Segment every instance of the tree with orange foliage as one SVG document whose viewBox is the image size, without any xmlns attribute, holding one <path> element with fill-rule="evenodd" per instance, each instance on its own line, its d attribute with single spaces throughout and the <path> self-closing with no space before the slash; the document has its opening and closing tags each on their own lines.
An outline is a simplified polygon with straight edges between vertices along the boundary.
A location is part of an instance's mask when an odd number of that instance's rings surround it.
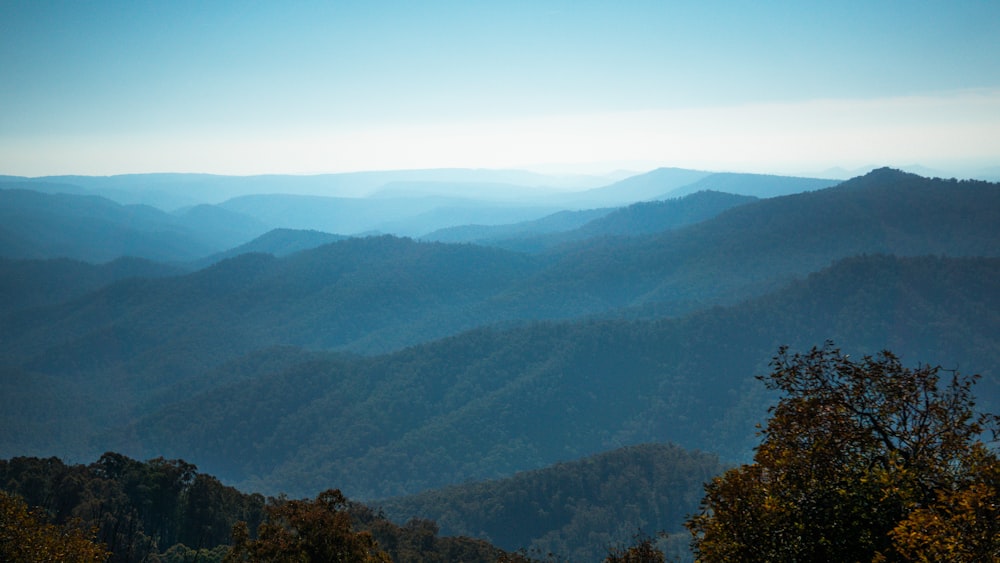
<svg viewBox="0 0 1000 563">
<path fill-rule="evenodd" d="M 975 413 L 971 389 L 978 376 L 965 377 L 955 373 L 943 379 L 941 367 L 906 368 L 888 351 L 854 360 L 829 344 L 804 355 L 791 354 L 783 347 L 772 362 L 773 372 L 762 379 L 768 388 L 782 393 L 764 430 L 752 464 L 734 468 L 707 484 L 701 513 L 688 520 L 698 561 L 1000 561 L 999 460 L 979 439 L 988 427 L 996 428 L 997 417 Z"/>
<path fill-rule="evenodd" d="M 388 555 L 379 549 L 372 535 L 367 532 L 355 532 L 347 508 L 347 501 L 339 490 L 326 490 L 313 501 L 303 500 L 279 500 L 267 508 L 267 521 L 259 526 L 257 539 L 251 539 L 245 522 L 236 525 L 233 531 L 233 545 L 226 559 L 226 563 L 245 562 L 274 562 L 283 561 L 320 562 L 385 563 L 391 561 Z"/>
<path fill-rule="evenodd" d="M 97 563 L 106 561 L 110 554 L 104 546 L 94 541 L 95 530 L 84 530 L 72 523 L 62 526 L 57 526 L 47 522 L 43 514 L 37 511 L 31 511 L 23 500 L 19 497 L 0 491 L 0 561 L 6 561 L 22 563 L 39 563 L 56 561 L 71 563 Z"/>
</svg>

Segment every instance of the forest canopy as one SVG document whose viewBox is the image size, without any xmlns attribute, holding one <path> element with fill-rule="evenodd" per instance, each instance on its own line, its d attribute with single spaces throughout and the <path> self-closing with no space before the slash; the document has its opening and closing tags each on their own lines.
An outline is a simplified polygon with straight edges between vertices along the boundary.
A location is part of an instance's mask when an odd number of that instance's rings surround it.
<svg viewBox="0 0 1000 563">
<path fill-rule="evenodd" d="M 981 440 L 986 430 L 997 430 L 995 415 L 976 414 L 972 387 L 978 378 L 932 366 L 904 367 L 890 351 L 855 359 L 828 344 L 804 354 L 792 354 L 784 347 L 772 361 L 773 372 L 761 378 L 767 387 L 782 394 L 765 427 L 753 463 L 732 469 L 708 483 L 700 513 L 688 521 L 698 561 L 1000 561 L 1000 460 Z"/>
<path fill-rule="evenodd" d="M 983 440 L 998 429 L 998 416 L 977 412 L 973 388 L 979 378 L 925 364 L 909 369 L 890 351 L 854 358 L 829 344 L 800 355 L 782 346 L 771 362 L 771 374 L 758 378 L 780 397 L 770 412 L 752 463 L 709 475 L 699 513 L 687 520 L 697 561 L 788 561 L 821 560 L 884 561 L 983 561 L 1000 559 L 1000 461 Z M 440 537 L 437 522 L 417 516 L 402 525 L 390 521 L 382 511 L 348 500 L 337 490 L 328 490 L 310 501 L 241 493 L 183 461 L 158 458 L 143 462 L 110 452 L 91 465 L 67 465 L 55 458 L 16 458 L 0 462 L 0 489 L 4 492 L 3 549 L 15 548 L 21 536 L 31 539 L 33 554 L 78 545 L 95 560 L 130 561 L 162 560 L 253 561 L 309 554 L 352 553 L 351 557 L 375 561 L 524 560 L 528 557 L 469 537 Z M 562 464 L 495 485 L 519 488 L 526 511 L 521 515 L 489 505 L 490 495 L 446 495 L 455 505 L 441 510 L 462 518 L 469 529 L 488 529 L 487 521 L 477 521 L 476 510 L 497 515 L 508 522 L 529 523 L 532 517 L 572 509 L 578 533 L 563 538 L 556 555 L 564 556 L 589 537 L 609 533 L 616 523 L 598 522 L 596 515 L 616 499 L 587 499 L 571 486 L 597 487 L 569 469 L 624 465 L 599 481 L 643 480 L 635 470 L 636 454 L 669 453 L 652 457 L 667 474 L 685 473 L 663 459 L 680 459 L 681 449 L 646 446 L 592 457 L 578 464 Z M 609 551 L 609 560 L 662 560 L 664 544 L 637 535 L 638 544 Z M 671 511 L 685 495 L 683 487 L 666 495 L 649 493 L 655 512 Z M 544 505 L 548 497 L 583 500 L 562 505 Z M 641 533 L 641 527 L 623 516 L 617 524 Z M 524 485 L 545 476 L 541 491 Z M 520 542 L 532 542 L 532 529 L 524 529 Z"/>
</svg>

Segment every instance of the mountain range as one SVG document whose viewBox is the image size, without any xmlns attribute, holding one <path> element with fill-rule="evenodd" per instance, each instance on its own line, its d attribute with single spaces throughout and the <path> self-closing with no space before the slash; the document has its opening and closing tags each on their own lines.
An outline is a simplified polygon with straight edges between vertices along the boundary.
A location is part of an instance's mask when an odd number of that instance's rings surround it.
<svg viewBox="0 0 1000 563">
<path fill-rule="evenodd" d="M 657 199 L 695 179 L 708 179 L 718 175 L 680 169 L 660 169 L 599 187 L 600 177 L 557 177 L 517 171 L 463 170 L 427 170 L 310 176 L 270 176 L 236 177 L 187 174 L 159 174 L 100 177 L 67 176 L 35 178 L 0 176 L 0 257 L 27 259 L 68 258 L 100 263 L 126 255 L 160 261 L 192 262 L 197 266 L 272 229 L 314 230 L 339 235 L 389 234 L 419 237 L 444 229 L 473 224 L 496 226 L 535 220 L 545 221 L 550 231 L 577 228 L 582 222 L 553 228 L 559 221 L 546 221 L 547 216 L 585 210 L 592 219 L 598 205 L 622 206 L 639 201 Z M 830 185 L 832 181 L 797 178 L 780 178 L 788 186 Z M 737 175 L 752 183 L 755 175 Z M 529 229 L 534 235 L 547 231 Z"/>
<path fill-rule="evenodd" d="M 487 536 L 505 548 L 563 546 L 582 524 L 572 516 L 505 537 L 501 506 L 486 516 L 441 509 L 443 498 L 460 499 L 478 489 L 443 489 L 485 479 L 508 491 L 531 490 L 554 465 L 640 444 L 677 444 L 678 452 L 712 451 L 711 467 L 747 460 L 772 397 L 756 380 L 780 345 L 802 351 L 830 340 L 853 355 L 891 349 L 907 363 L 928 363 L 980 374 L 980 408 L 997 413 L 1000 390 L 1000 184 L 927 178 L 884 168 L 832 186 L 824 181 L 663 169 L 627 183 L 627 203 L 576 209 L 568 206 L 523 222 L 437 227 L 420 240 L 387 234 L 353 237 L 276 223 L 282 214 L 300 217 L 280 202 L 300 201 L 326 222 L 350 218 L 345 201 L 398 205 L 423 198 L 434 202 L 417 216 L 446 200 L 436 179 L 395 185 L 371 197 L 249 196 L 170 212 L 91 196 L 5 188 L 0 267 L 0 455 L 57 455 L 81 460 L 111 449 L 136 457 L 181 457 L 246 490 L 309 496 L 334 485 L 353 498 L 384 503 L 395 519 L 418 513 L 457 533 Z M 594 203 L 614 192 L 609 185 L 587 195 Z M 133 248 L 152 255 L 122 259 Z"/>
</svg>

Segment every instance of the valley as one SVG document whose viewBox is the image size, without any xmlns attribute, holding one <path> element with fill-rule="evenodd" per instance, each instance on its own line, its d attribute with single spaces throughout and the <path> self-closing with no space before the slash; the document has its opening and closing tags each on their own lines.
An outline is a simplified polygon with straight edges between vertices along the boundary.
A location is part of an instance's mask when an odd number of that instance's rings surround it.
<svg viewBox="0 0 1000 563">
<path fill-rule="evenodd" d="M 182 459 L 242 491 L 308 497 L 335 486 L 351 499 L 383 507 L 398 524 L 414 517 L 435 519 L 443 533 L 481 537 L 507 550 L 530 547 L 596 558 L 605 546 L 575 545 L 596 527 L 621 524 L 601 537 L 605 544 L 625 541 L 639 528 L 677 533 L 697 504 L 705 478 L 753 456 L 757 428 L 776 399 L 757 380 L 781 345 L 804 351 L 829 341 L 857 357 L 890 349 L 905 362 L 981 374 L 976 396 L 983 412 L 1000 412 L 1000 184 L 947 180 L 882 168 L 846 181 L 664 169 L 622 179 L 561 178 L 523 173 L 449 170 L 298 178 L 153 175 L 139 178 L 13 178 L 0 180 L 0 428 L 0 458 L 40 455 L 88 464 L 110 450 L 137 459 Z M 543 500 L 570 473 L 604 462 L 613 464 L 559 507 Z M 160 190 L 186 198 L 184 207 L 155 207 Z M 525 510 L 541 516 L 520 531 L 502 523 L 524 518 Z M 626 480 L 633 466 L 666 473 Z M 486 510 L 489 495 L 519 499 Z M 630 495 L 629 511 L 614 511 L 608 504 Z M 296 195 L 265 193 L 281 184 L 298 188 Z M 586 524 L 582 511 L 612 515 Z M 682 480 L 670 494 L 660 482 Z"/>
</svg>

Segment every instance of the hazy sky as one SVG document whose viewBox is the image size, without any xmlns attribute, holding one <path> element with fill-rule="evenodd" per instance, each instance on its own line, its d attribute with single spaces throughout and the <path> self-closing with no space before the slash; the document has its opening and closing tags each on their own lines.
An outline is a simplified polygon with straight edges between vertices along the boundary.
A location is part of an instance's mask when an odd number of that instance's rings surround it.
<svg viewBox="0 0 1000 563">
<path fill-rule="evenodd" d="M 952 171 L 1000 166 L 1000 0 L 802 1 L 438 1 L 274 2 L 254 1 L 0 1 L 0 174 L 33 175 L 172 171 L 238 174 L 329 172 L 394 168 L 578 166 L 587 170 L 664 165 L 711 169 L 790 173 L 869 165 L 923 165 Z"/>
</svg>

